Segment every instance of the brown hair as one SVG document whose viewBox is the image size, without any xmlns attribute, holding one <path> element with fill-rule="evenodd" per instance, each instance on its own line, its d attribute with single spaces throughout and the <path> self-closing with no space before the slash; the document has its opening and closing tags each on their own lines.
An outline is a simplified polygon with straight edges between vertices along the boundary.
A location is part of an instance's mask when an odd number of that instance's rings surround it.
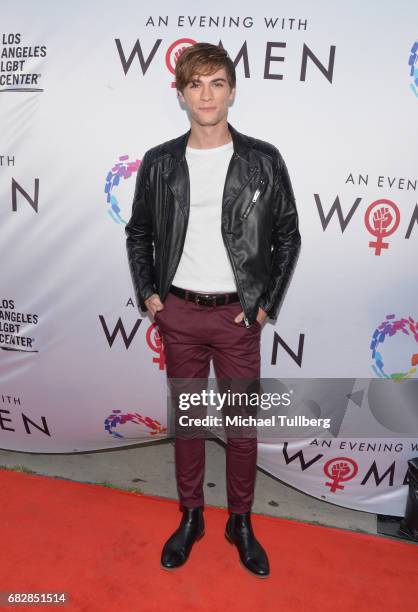
<svg viewBox="0 0 418 612">
<path fill-rule="evenodd" d="M 221 68 L 225 67 L 229 84 L 232 89 L 236 86 L 236 75 L 234 65 L 226 50 L 218 46 L 209 43 L 201 42 L 188 47 L 180 54 L 175 67 L 176 89 L 182 92 L 188 83 L 191 82 L 193 76 L 197 74 L 202 75 L 209 75 L 214 73 Z"/>
</svg>

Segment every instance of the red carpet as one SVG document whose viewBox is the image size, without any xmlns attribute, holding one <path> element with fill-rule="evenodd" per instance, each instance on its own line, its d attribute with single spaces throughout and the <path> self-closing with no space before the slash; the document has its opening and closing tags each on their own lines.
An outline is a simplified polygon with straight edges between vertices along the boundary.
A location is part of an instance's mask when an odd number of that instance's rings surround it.
<svg viewBox="0 0 418 612">
<path fill-rule="evenodd" d="M 96 485 L 83 484 L 0 469 L 0 481 L 2 492 L 0 591 L 39 592 L 67 591 L 70 596 L 70 604 L 58 609 L 101 612 L 196 611 L 248 612 L 273 611 L 360 610 L 375 611 L 416 610 L 418 598 L 418 546 L 393 540 L 253 514 L 254 530 L 269 554 L 272 574 L 266 580 L 253 577 L 239 564 L 237 550 L 227 542 L 223 534 L 227 510 L 206 507 L 206 535 L 194 547 L 186 565 L 172 572 L 160 568 L 160 554 L 163 543 L 177 526 L 181 516 L 176 501 L 130 493 Z M 35 610 L 42 606 L 13 606 L 5 609 Z"/>
</svg>

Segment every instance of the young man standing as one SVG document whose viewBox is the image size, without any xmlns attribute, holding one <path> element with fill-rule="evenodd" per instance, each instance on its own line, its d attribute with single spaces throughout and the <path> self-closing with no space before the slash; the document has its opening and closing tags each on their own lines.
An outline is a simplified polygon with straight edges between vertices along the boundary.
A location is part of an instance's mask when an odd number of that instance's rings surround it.
<svg viewBox="0 0 418 612">
<path fill-rule="evenodd" d="M 217 379 L 256 379 L 260 377 L 260 334 L 265 317 L 276 318 L 279 305 L 295 264 L 300 247 L 297 210 L 290 180 L 281 154 L 273 144 L 240 133 L 227 121 L 228 109 L 235 96 L 236 78 L 233 62 L 222 48 L 206 43 L 196 43 L 181 54 L 176 65 L 176 86 L 179 99 L 187 110 L 191 126 L 189 132 L 146 151 L 138 172 L 131 218 L 126 227 L 128 257 L 138 305 L 154 317 L 162 335 L 168 379 L 207 379 L 212 358 Z M 228 437 L 226 451 L 228 519 L 224 536 L 237 547 L 241 562 L 254 575 L 264 577 L 270 573 L 267 554 L 254 535 L 251 518 L 256 473 L 257 437 Z M 205 437 L 185 438 L 175 436 L 175 459 L 177 486 L 183 515 L 179 526 L 164 545 L 161 558 L 162 567 L 173 570 L 187 560 L 194 542 L 204 535 L 204 492 Z"/>
</svg>

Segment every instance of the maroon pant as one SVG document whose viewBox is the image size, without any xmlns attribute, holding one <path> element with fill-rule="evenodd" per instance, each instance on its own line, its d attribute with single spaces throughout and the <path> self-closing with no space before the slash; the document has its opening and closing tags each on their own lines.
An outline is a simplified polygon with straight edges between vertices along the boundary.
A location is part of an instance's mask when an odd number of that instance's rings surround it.
<svg viewBox="0 0 418 612">
<path fill-rule="evenodd" d="M 210 369 L 210 360 L 213 359 L 214 372 L 217 379 L 258 379 L 260 375 L 260 345 L 261 325 L 256 321 L 247 328 L 244 322 L 235 323 L 234 318 L 243 310 L 240 302 L 208 307 L 185 300 L 169 293 L 164 303 L 164 309 L 157 314 L 155 320 L 159 328 L 163 343 L 168 378 L 208 378 Z M 257 447 L 257 437 L 227 438 L 226 469 L 228 510 L 235 513 L 244 513 L 250 511 L 253 502 L 256 471 Z M 181 508 L 190 508 L 204 505 L 203 487 L 205 462 L 205 437 L 186 439 L 175 436 L 175 461 L 177 485 Z"/>
</svg>

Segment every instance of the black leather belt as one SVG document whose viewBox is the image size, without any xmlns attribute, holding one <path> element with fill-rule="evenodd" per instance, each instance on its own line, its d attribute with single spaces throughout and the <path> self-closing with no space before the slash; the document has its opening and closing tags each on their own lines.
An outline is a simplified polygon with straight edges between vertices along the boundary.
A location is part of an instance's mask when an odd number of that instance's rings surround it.
<svg viewBox="0 0 418 612">
<path fill-rule="evenodd" d="M 171 285 L 169 291 L 178 297 L 191 301 L 204 306 L 219 306 L 239 301 L 238 293 L 210 294 L 199 293 L 184 289 Z"/>
</svg>

